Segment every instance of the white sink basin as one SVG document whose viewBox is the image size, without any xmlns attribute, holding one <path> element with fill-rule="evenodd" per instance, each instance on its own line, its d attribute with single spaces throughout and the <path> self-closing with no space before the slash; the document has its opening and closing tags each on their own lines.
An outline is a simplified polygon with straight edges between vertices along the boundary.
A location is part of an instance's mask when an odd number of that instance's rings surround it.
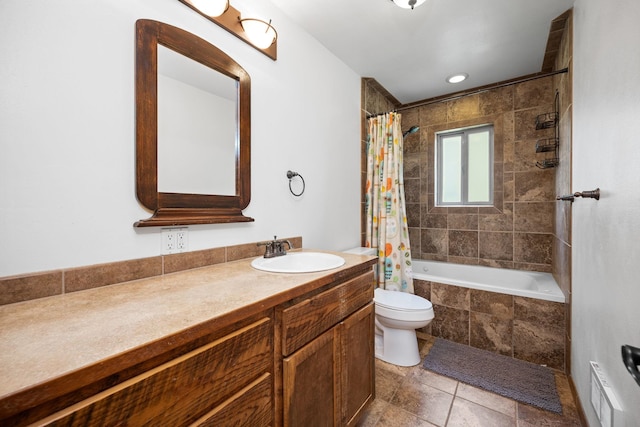
<svg viewBox="0 0 640 427">
<path fill-rule="evenodd" d="M 268 258 L 261 257 L 255 259 L 251 262 L 251 266 L 256 269 L 264 271 L 280 273 L 307 273 L 327 270 L 339 267 L 343 265 L 345 261 L 342 257 L 331 254 L 316 252 L 290 252 L 283 256 Z"/>
</svg>

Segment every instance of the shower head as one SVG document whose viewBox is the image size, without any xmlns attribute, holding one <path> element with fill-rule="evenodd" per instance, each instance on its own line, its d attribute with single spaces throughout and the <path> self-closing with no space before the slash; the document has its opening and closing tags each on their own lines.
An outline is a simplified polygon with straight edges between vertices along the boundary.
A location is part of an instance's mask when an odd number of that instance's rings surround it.
<svg viewBox="0 0 640 427">
<path fill-rule="evenodd" d="M 403 138 L 410 134 L 416 133 L 419 129 L 419 126 L 412 126 L 412 127 L 403 133 Z"/>
</svg>

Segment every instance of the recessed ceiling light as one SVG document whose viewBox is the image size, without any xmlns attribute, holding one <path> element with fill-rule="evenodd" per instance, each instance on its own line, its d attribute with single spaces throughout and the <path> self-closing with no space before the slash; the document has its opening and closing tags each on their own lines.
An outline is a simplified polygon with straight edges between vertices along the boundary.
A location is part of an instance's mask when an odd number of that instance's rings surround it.
<svg viewBox="0 0 640 427">
<path fill-rule="evenodd" d="M 459 83 L 467 79 L 468 78 L 468 74 L 464 73 L 458 73 L 447 77 L 446 81 L 449 83 Z"/>
</svg>

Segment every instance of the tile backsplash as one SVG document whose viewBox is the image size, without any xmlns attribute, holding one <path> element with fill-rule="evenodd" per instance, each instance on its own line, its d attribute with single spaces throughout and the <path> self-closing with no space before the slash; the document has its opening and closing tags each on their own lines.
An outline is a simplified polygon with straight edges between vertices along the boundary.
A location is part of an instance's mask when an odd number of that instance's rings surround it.
<svg viewBox="0 0 640 427">
<path fill-rule="evenodd" d="M 245 244 L 167 255 L 79 267 L 0 278 L 0 305 L 15 303 L 45 297 L 68 293 L 171 273 L 216 264 L 263 255 L 264 247 L 259 247 L 254 242 Z M 287 238 L 292 243 L 294 248 L 302 248 L 302 237 Z"/>
</svg>

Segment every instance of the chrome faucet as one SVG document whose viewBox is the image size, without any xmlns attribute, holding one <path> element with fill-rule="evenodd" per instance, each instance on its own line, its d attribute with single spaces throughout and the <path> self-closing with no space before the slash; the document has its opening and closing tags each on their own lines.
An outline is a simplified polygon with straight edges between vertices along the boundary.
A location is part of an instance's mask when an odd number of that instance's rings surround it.
<svg viewBox="0 0 640 427">
<path fill-rule="evenodd" d="M 269 258 L 286 255 L 286 251 L 284 247 L 284 243 L 288 245 L 289 250 L 293 249 L 293 247 L 289 240 L 277 240 L 277 236 L 274 236 L 274 240 L 270 241 L 258 242 L 256 246 L 260 246 L 264 245 L 266 247 L 265 250 L 264 258 Z"/>
</svg>

